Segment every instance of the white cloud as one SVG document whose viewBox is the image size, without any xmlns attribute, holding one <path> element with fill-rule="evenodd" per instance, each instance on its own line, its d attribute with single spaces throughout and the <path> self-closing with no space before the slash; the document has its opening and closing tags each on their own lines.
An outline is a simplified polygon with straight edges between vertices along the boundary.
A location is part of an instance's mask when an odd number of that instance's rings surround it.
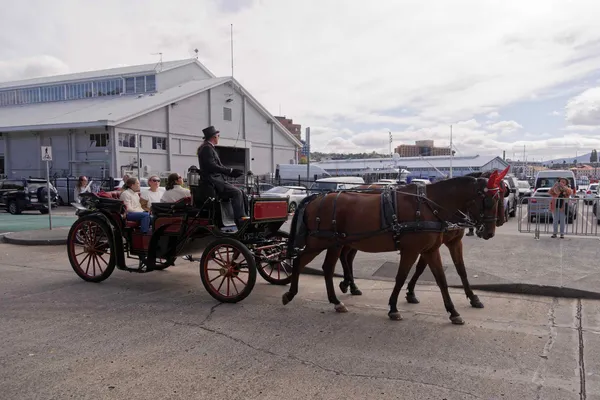
<svg viewBox="0 0 600 400">
<path fill-rule="evenodd" d="M 574 125 L 593 126 L 600 126 L 600 87 L 596 87 L 587 90 L 577 96 L 570 99 L 565 107 L 567 120 Z"/>
<path fill-rule="evenodd" d="M 553 3 L 551 7 L 544 0 L 489 2 L 474 0 L 403 2 L 378 0 L 377 7 L 366 7 L 363 0 L 345 0 L 343 9 L 334 0 L 245 0 L 211 1 L 173 0 L 166 2 L 147 0 L 142 8 L 137 3 L 111 0 L 96 3 L 56 0 L 51 2 L 37 2 L 34 14 L 28 2 L 7 2 L 0 17 L 4 31 L 12 34 L 0 37 L 0 80 L 154 62 L 159 58 L 152 53 L 162 52 L 165 60 L 193 57 L 193 49 L 199 49 L 199 59 L 214 73 L 221 76 L 230 74 L 230 24 L 233 23 L 235 76 L 273 113 L 280 105 L 294 121 L 313 128 L 313 143 L 322 147 L 387 149 L 385 140 L 388 128 L 408 143 L 417 139 L 416 134 L 426 134 L 447 141 L 450 123 L 454 125 L 458 143 L 473 152 L 497 151 L 513 144 L 493 141 L 512 127 L 482 127 L 473 117 L 485 114 L 489 120 L 499 120 L 502 107 L 518 102 L 535 101 L 554 94 L 556 87 L 583 78 L 596 71 L 600 55 L 600 31 L 597 26 L 600 2 L 589 0 Z M 587 125 L 597 120 L 593 102 L 589 100 L 571 105 L 571 125 Z M 461 129 L 466 136 L 459 140 Z"/>
<path fill-rule="evenodd" d="M 559 111 L 556 110 L 551 112 L 547 115 L 554 116 L 560 116 L 563 114 Z"/>
<path fill-rule="evenodd" d="M 524 127 L 515 121 L 509 120 L 511 121 L 502 121 L 492 124 L 488 125 L 487 128 L 493 131 L 498 131 L 502 134 L 511 134 Z"/>
<path fill-rule="evenodd" d="M 52 56 L 42 55 L 40 56 L 30 57 L 14 59 L 9 61 L 0 61 L 0 82 L 7 81 L 16 80 L 29 77 L 34 77 L 48 75 L 55 75 L 67 73 L 69 72 L 69 67 L 61 60 Z"/>
</svg>

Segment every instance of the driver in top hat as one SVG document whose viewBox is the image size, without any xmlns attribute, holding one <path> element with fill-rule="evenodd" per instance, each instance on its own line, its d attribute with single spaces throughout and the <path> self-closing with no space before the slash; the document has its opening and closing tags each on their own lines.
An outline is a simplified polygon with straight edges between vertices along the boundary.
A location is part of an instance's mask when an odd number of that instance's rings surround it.
<svg viewBox="0 0 600 400">
<path fill-rule="evenodd" d="M 235 222 L 238 227 L 249 218 L 244 211 L 243 194 L 241 190 L 226 182 L 223 175 L 235 178 L 239 177 L 243 175 L 243 170 L 225 167 L 221 162 L 220 158 L 215 148 L 218 143 L 220 131 L 216 130 L 213 125 L 202 130 L 204 137 L 204 142 L 197 150 L 201 178 L 212 183 L 220 197 L 226 199 L 231 199 Z"/>
</svg>

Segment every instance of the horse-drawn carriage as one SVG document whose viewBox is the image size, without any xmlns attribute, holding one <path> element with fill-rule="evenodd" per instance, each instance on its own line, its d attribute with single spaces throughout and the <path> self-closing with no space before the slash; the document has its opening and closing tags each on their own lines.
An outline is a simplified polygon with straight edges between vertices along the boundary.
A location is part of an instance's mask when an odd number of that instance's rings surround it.
<svg viewBox="0 0 600 400">
<path fill-rule="evenodd" d="M 174 203 L 152 203 L 152 230 L 146 235 L 140 231 L 139 223 L 126 220 L 126 208 L 117 195 L 85 193 L 81 195 L 82 203 L 76 204 L 78 219 L 71 228 L 68 237 L 68 255 L 72 268 L 82 279 L 92 282 L 100 282 L 108 278 L 116 268 L 125 271 L 142 273 L 165 269 L 172 265 L 190 240 L 210 237 L 214 238 L 206 246 L 200 259 L 200 276 L 204 286 L 211 296 L 222 302 L 238 302 L 248 296 L 254 287 L 257 270 L 264 279 L 273 284 L 286 285 L 290 280 L 291 263 L 286 254 L 288 233 L 278 230 L 288 219 L 288 199 L 263 198 L 254 195 L 248 196 L 246 204 L 250 217 L 238 230 L 233 220 L 233 214 L 230 202 L 217 196 L 213 186 L 208 182 L 201 181 L 196 169 L 188 173 L 188 182 L 193 196 Z M 138 267 L 128 267 L 127 259 L 138 259 Z M 191 256 L 183 256 L 186 261 L 198 261 Z"/>
</svg>

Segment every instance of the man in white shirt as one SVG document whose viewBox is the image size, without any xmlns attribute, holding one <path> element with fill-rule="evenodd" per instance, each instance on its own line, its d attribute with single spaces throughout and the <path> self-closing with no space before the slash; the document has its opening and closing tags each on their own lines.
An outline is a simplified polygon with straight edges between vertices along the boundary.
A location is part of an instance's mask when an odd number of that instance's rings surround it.
<svg viewBox="0 0 600 400">
<path fill-rule="evenodd" d="M 150 224 L 150 214 L 144 210 L 141 205 L 138 193 L 140 190 L 140 184 L 138 178 L 129 178 L 124 185 L 124 189 L 121 194 L 120 198 L 126 206 L 127 212 L 126 220 L 140 222 L 140 229 L 142 233 L 146 234 L 149 232 Z"/>
<path fill-rule="evenodd" d="M 166 190 L 161 199 L 161 202 L 169 203 L 173 203 L 187 197 L 191 197 L 191 193 L 189 189 L 186 189 L 181 186 L 183 184 L 183 180 L 182 176 L 176 173 L 174 173 L 169 175 L 167 179 Z"/>
<path fill-rule="evenodd" d="M 140 195 L 141 201 L 140 201 L 142 208 L 146 211 L 150 212 L 151 210 L 152 203 L 156 203 L 160 202 L 164 192 L 159 190 L 160 180 L 158 176 L 153 175 L 149 177 L 148 182 L 150 189 L 141 193 Z"/>
</svg>

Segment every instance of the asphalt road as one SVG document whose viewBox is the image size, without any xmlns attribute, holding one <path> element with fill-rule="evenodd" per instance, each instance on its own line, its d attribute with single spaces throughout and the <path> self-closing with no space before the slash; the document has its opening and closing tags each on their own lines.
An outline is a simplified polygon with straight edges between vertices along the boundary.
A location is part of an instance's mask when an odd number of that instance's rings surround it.
<svg viewBox="0 0 600 400">
<path fill-rule="evenodd" d="M 322 277 L 301 276 L 299 296 L 286 306 L 281 305 L 281 294 L 288 289 L 258 281 L 252 294 L 240 304 L 222 306 L 206 294 L 199 280 L 197 264 L 180 262 L 165 271 L 141 275 L 117 272 L 102 284 L 83 283 L 69 267 L 64 247 L 28 247 L 0 244 L 0 399 L 199 399 L 216 398 L 239 399 L 491 399 L 600 400 L 600 302 L 593 301 L 479 293 L 486 309 L 473 309 L 464 302 L 456 305 L 467 324 L 458 327 L 449 323 L 437 287 L 423 286 L 419 292 L 421 304 L 410 305 L 401 300 L 399 306 L 405 320 L 392 322 L 385 315 L 392 282 L 359 280 L 364 296 L 339 295 L 351 312 L 339 315 L 326 300 Z"/>
</svg>

